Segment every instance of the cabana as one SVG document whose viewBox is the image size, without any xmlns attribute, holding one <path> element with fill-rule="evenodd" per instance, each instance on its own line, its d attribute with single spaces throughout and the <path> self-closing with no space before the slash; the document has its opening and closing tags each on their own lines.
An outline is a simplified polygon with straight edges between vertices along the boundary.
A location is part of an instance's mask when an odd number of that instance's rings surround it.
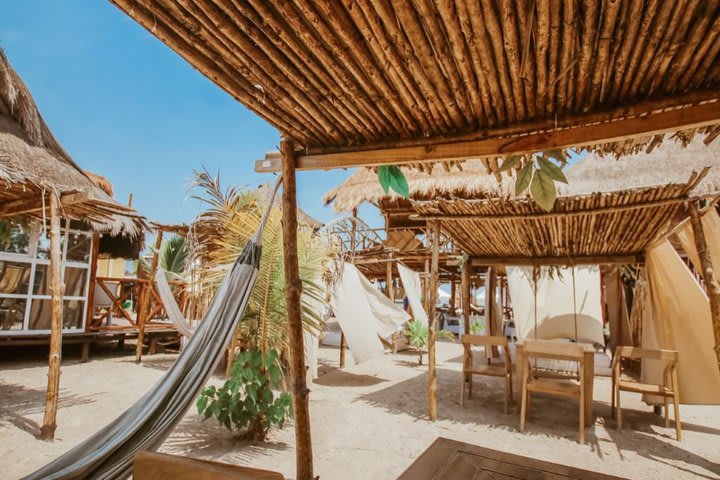
<svg viewBox="0 0 720 480">
<path fill-rule="evenodd" d="M 22 344 L 49 335 L 50 351 L 47 400 L 41 435 L 45 439 L 53 439 L 59 389 L 61 345 L 64 335 L 84 334 L 92 311 L 91 288 L 99 254 L 125 256 L 137 255 L 142 245 L 144 222 L 132 209 L 113 201 L 111 184 L 100 176 L 83 171 L 59 144 L 42 118 L 28 89 L 10 65 L 4 53 L 0 49 L 0 177 L 3 187 L 0 191 L 0 214 L 3 227 L 3 236 L 0 248 L 0 313 L 2 320 L 0 339 Z"/>
<path fill-rule="evenodd" d="M 534 2 L 518 8 L 515 2 L 407 2 L 240 2 L 205 1 L 188 3 L 153 0 L 112 0 L 121 9 L 240 102 L 276 127 L 285 136 L 278 152 L 256 162 L 256 171 L 282 171 L 288 307 L 293 359 L 291 367 L 297 450 L 297 479 L 313 479 L 312 453 L 307 391 L 302 364 L 303 341 L 299 310 L 300 295 L 296 257 L 296 170 L 365 166 L 440 163 L 448 167 L 469 158 L 486 157 L 495 172 L 505 156 L 574 146 L 621 156 L 658 143 L 666 133 L 681 131 L 688 139 L 697 133 L 713 139 L 720 129 L 718 48 L 720 8 L 701 2 L 695 4 L 627 2 Z M 710 267 L 706 276 L 714 317 L 720 327 L 720 290 Z M 439 228 L 433 228 L 431 277 L 439 276 Z M 435 393 L 435 380 L 429 375 L 430 399 Z M 429 369 L 434 372 L 434 350 L 430 348 Z M 437 417 L 431 400 L 428 416 Z"/>
</svg>

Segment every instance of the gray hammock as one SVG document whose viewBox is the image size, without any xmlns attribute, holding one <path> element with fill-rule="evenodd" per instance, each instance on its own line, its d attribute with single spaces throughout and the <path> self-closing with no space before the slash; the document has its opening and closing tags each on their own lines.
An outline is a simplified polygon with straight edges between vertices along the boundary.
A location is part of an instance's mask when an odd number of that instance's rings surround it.
<svg viewBox="0 0 720 480">
<path fill-rule="evenodd" d="M 83 442 L 48 464 L 24 478 L 24 480 L 77 479 L 125 479 L 131 474 L 134 455 L 141 451 L 155 450 L 160 446 L 193 403 L 199 392 L 217 367 L 244 312 L 257 278 L 261 252 L 262 232 L 273 204 L 272 200 L 268 203 L 259 229 L 248 243 L 219 288 L 204 318 L 187 345 L 167 372 L 149 392 L 111 423 Z"/>
</svg>

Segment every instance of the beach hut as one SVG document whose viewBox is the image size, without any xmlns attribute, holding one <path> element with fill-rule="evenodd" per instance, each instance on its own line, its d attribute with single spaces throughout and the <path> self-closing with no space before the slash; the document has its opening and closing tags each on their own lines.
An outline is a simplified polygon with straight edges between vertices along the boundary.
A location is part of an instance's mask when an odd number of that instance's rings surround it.
<svg viewBox="0 0 720 480">
<path fill-rule="evenodd" d="M 482 0 L 478 2 L 224 2 L 213 0 L 189 3 L 152 0 L 113 0 L 114 4 L 239 101 L 277 128 L 285 138 L 278 151 L 256 162 L 256 171 L 283 172 L 283 210 L 286 239 L 287 299 L 293 357 L 291 368 L 296 433 L 297 479 L 314 478 L 307 389 L 305 383 L 296 240 L 296 170 L 434 163 L 450 166 L 469 158 L 488 157 L 492 171 L 499 169 L 505 156 L 570 147 L 621 155 L 652 144 L 667 133 L 682 131 L 687 139 L 698 133 L 710 139 L 720 131 L 718 43 L 720 8 L 702 1 L 689 6 L 671 2 L 520 2 Z M 717 338 L 720 345 L 720 290 L 708 262 L 704 261 Z M 434 350 L 429 355 L 429 417 L 435 420 Z M 431 277 L 439 275 L 439 256 L 432 254 Z M 432 244 L 439 247 L 440 229 L 434 218 Z"/>
<path fill-rule="evenodd" d="M 50 342 L 50 365 L 46 410 L 41 433 L 42 438 L 53 438 L 59 386 L 60 355 L 62 338 L 86 334 L 92 309 L 92 291 L 98 255 L 107 255 L 136 258 L 142 246 L 144 222 L 132 208 L 120 204 L 112 198 L 112 186 L 103 177 L 82 170 L 60 145 L 41 116 L 28 89 L 11 66 L 4 52 L 0 51 L 0 206 L 0 312 L 1 319 L 0 340 L 20 344 L 35 342 Z"/>
</svg>

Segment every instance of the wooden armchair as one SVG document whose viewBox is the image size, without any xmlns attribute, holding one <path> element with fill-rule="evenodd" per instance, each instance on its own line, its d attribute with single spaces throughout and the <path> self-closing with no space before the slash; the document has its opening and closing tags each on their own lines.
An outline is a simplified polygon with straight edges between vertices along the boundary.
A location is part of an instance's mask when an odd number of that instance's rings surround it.
<svg viewBox="0 0 720 480">
<path fill-rule="evenodd" d="M 579 398 L 579 443 L 584 444 L 585 422 L 585 394 L 585 354 L 583 346 L 573 343 L 525 340 L 523 344 L 525 365 L 523 369 L 520 423 L 520 431 L 525 432 L 526 415 L 530 400 L 530 393 L 534 392 Z M 572 379 L 552 378 L 543 378 L 542 373 L 537 372 L 533 365 L 533 360 L 538 358 L 570 361 L 578 364 L 578 383 Z"/>
<path fill-rule="evenodd" d="M 465 334 L 461 336 L 461 341 L 464 349 L 461 388 L 460 405 L 463 406 L 466 380 L 469 384 L 469 396 L 472 397 L 472 375 L 481 375 L 499 377 L 505 377 L 505 387 L 504 412 L 508 414 L 508 404 L 512 399 L 512 366 L 508 342 L 505 337 L 497 337 L 493 336 Z M 473 366 L 473 353 L 471 349 L 472 345 L 479 346 L 485 346 L 486 349 L 493 346 L 502 348 L 504 355 L 504 364 L 492 364 Z"/>
<path fill-rule="evenodd" d="M 625 391 L 660 396 L 664 398 L 664 413 L 665 427 L 669 429 L 669 398 L 673 399 L 675 425 L 677 441 L 681 440 L 681 426 L 679 412 L 679 397 L 677 371 L 677 364 L 679 360 L 679 352 L 672 350 L 651 350 L 625 346 L 616 347 L 612 372 L 612 410 L 617 419 L 617 427 L 622 429 L 622 418 L 620 392 Z M 621 379 L 623 358 L 646 360 L 655 360 L 662 361 L 665 365 L 663 372 L 661 385 L 648 384 Z"/>
</svg>

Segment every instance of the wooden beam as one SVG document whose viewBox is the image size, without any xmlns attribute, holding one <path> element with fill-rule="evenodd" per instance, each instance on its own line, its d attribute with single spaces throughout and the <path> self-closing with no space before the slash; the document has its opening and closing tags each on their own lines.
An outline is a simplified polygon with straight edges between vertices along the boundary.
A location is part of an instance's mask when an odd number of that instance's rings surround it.
<svg viewBox="0 0 720 480">
<path fill-rule="evenodd" d="M 431 237 L 432 245 L 432 250 L 431 273 L 428 284 L 427 292 L 428 314 L 428 412 L 431 421 L 437 420 L 437 398 L 436 355 L 436 311 L 439 269 L 440 227 L 440 221 L 434 221 L 432 225 Z"/>
<path fill-rule="evenodd" d="M 0 217 L 5 217 L 23 215 L 40 212 L 45 208 L 49 208 L 49 198 L 53 193 L 48 192 L 44 202 L 42 195 L 34 195 L 30 197 L 25 197 L 0 204 Z M 60 204 L 63 209 L 80 203 L 85 203 L 94 199 L 91 193 L 87 192 L 69 192 L 60 195 Z"/>
<path fill-rule="evenodd" d="M 673 132 L 678 130 L 704 127 L 720 123 L 719 92 L 713 91 L 708 102 L 669 110 L 657 111 L 659 103 L 649 103 L 646 109 L 637 109 L 632 116 L 620 116 L 617 111 L 608 113 L 570 116 L 556 126 L 554 121 L 534 122 L 512 128 L 518 133 L 509 136 L 506 130 L 492 130 L 478 133 L 482 138 L 466 140 L 467 136 L 429 139 L 418 145 L 398 146 L 331 153 L 305 153 L 298 156 L 298 170 L 325 170 L 337 168 L 368 167 L 383 165 L 401 165 L 405 164 L 463 160 L 471 158 L 516 155 L 551 149 L 567 148 L 622 141 L 637 137 L 644 137 Z M 280 170 L 280 156 L 274 152 L 266 155 L 265 159 L 256 161 L 255 168 L 256 172 L 276 172 Z"/>
<path fill-rule="evenodd" d="M 61 275 L 62 263 L 59 200 L 55 194 L 51 193 L 49 198 L 50 230 L 50 279 L 51 301 L 51 330 L 47 389 L 44 415 L 40 435 L 41 439 L 50 441 L 54 440 L 58 405 L 60 372 L 62 349 L 63 301 L 65 287 Z"/>
<path fill-rule="evenodd" d="M 306 384 L 306 376 L 304 360 L 304 345 L 301 306 L 301 294 L 302 286 L 299 275 L 297 238 L 296 161 L 293 141 L 288 139 L 281 142 L 283 183 L 282 217 L 286 303 L 290 341 L 290 373 L 291 377 L 295 431 L 296 461 L 296 480 L 314 480 L 311 430 L 309 408 L 309 390 Z"/>
<path fill-rule="evenodd" d="M 136 351 L 136 363 L 140 363 L 142 358 L 144 338 L 145 326 L 149 319 L 150 305 L 155 281 L 155 277 L 158 267 L 160 250 L 162 245 L 163 231 L 158 230 L 152 259 L 151 268 L 149 273 L 148 281 L 145 285 L 145 290 L 142 299 L 140 309 L 137 314 L 138 316 L 137 320 L 138 332 Z"/>
<path fill-rule="evenodd" d="M 694 234 L 695 244 L 701 265 L 705 288 L 709 299 L 713 331 L 715 342 L 715 351 L 718 361 L 718 368 L 720 368 L 720 286 L 716 277 L 707 245 L 704 229 L 702 225 L 700 207 L 698 202 L 693 202 L 690 207 L 692 229 Z"/>
<path fill-rule="evenodd" d="M 471 264 L 474 266 L 542 266 L 557 265 L 561 266 L 580 265 L 626 265 L 641 264 L 645 262 L 643 253 L 609 256 L 552 257 L 477 257 L 473 258 Z"/>
</svg>

